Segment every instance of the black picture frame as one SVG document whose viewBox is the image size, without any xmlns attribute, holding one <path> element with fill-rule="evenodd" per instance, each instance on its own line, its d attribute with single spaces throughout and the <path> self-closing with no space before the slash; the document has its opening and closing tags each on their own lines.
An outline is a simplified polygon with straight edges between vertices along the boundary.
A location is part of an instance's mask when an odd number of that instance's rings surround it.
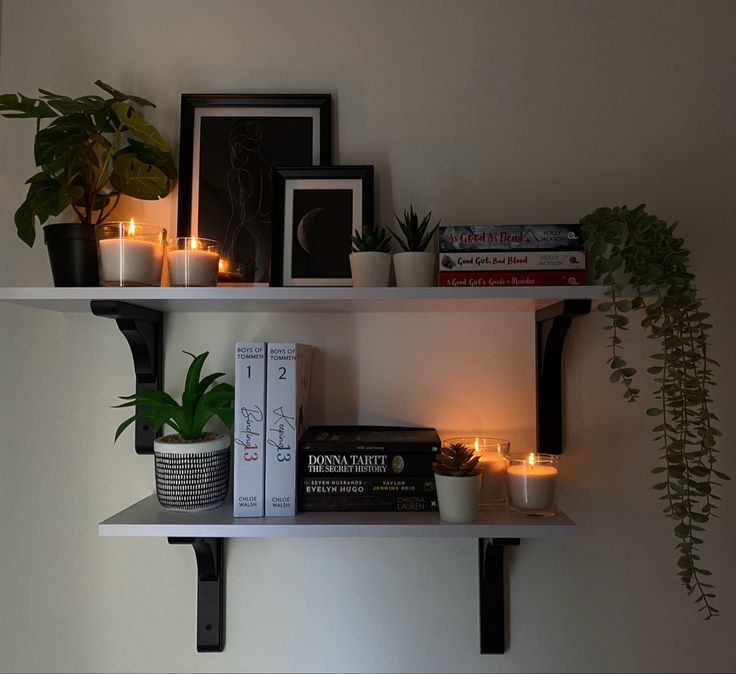
<svg viewBox="0 0 736 674">
<path fill-rule="evenodd" d="M 271 286 L 352 286 L 349 259 L 351 244 L 350 236 L 354 230 L 373 225 L 374 175 L 373 166 L 352 166 L 306 167 L 274 169 L 273 178 L 275 202 L 271 273 Z"/>
<path fill-rule="evenodd" d="M 244 285 L 269 285 L 273 221 L 273 168 L 285 166 L 317 166 L 330 164 L 332 149 L 331 94 L 181 94 L 179 185 L 177 229 L 178 236 L 195 236 L 214 239 L 220 243 L 222 257 L 232 262 L 240 262 L 244 268 Z"/>
</svg>

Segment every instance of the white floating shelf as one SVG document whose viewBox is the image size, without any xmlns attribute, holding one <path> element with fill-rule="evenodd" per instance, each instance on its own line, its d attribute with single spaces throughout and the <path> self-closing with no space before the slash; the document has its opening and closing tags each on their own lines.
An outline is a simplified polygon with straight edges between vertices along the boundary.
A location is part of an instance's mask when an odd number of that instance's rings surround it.
<svg viewBox="0 0 736 674">
<path fill-rule="evenodd" d="M 228 502 L 219 508 L 201 513 L 177 513 L 164 510 L 158 503 L 155 495 L 151 495 L 99 524 L 98 535 L 113 537 L 196 537 L 229 538 L 397 537 L 406 538 L 573 538 L 576 532 L 576 525 L 563 512 L 551 518 L 527 518 L 510 515 L 503 506 L 481 511 L 478 521 L 468 524 L 453 524 L 442 522 L 437 512 L 419 513 L 303 513 L 294 517 L 234 518 L 232 514 L 232 503 Z"/>
<path fill-rule="evenodd" d="M 309 287 L 289 288 L 263 287 L 222 287 L 200 288 L 163 287 L 151 288 L 9 288 L 0 288 L 0 301 L 63 312 L 89 312 L 91 300 L 108 300 L 126 302 L 163 312 L 391 312 L 505 312 L 534 311 L 562 300 L 577 299 L 601 300 L 604 296 L 604 286 L 545 286 L 541 287 L 459 288 L 436 287 L 424 288 L 396 288 Z"/>
</svg>

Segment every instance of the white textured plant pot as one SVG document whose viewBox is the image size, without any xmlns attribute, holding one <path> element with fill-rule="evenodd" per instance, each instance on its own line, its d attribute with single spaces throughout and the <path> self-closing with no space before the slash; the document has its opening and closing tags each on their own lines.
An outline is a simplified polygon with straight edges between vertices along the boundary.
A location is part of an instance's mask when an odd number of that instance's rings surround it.
<svg viewBox="0 0 736 674">
<path fill-rule="evenodd" d="M 157 498 L 162 507 L 169 510 L 188 512 L 194 512 L 215 508 L 223 502 L 227 494 L 229 483 L 230 453 L 230 438 L 219 434 L 217 437 L 199 442 L 185 443 L 173 443 L 165 441 L 166 436 L 154 440 L 154 460 Z"/>
<path fill-rule="evenodd" d="M 436 473 L 435 478 L 437 490 L 440 519 L 445 522 L 460 523 L 466 523 L 475 521 L 477 516 L 482 474 L 471 476 L 456 476 L 442 475 Z"/>
<path fill-rule="evenodd" d="M 435 286 L 437 282 L 437 254 L 423 251 L 395 253 L 393 258 L 397 287 L 428 287 Z"/>
<path fill-rule="evenodd" d="M 375 251 L 352 252 L 349 257 L 353 282 L 353 287 L 386 287 L 389 283 L 392 257 L 390 253 L 379 252 Z"/>
</svg>

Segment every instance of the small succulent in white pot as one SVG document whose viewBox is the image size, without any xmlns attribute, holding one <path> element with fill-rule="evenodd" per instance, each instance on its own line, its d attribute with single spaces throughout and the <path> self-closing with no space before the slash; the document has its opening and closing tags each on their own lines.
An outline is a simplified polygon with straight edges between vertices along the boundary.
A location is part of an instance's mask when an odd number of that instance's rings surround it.
<svg viewBox="0 0 736 674">
<path fill-rule="evenodd" d="M 141 391 L 129 396 L 120 396 L 125 402 L 115 407 L 136 407 L 137 412 L 119 425 L 115 437 L 115 441 L 126 428 L 136 420 L 145 419 L 156 432 L 168 424 L 176 433 L 157 438 L 154 442 L 154 453 L 157 496 L 160 503 L 165 509 L 191 512 L 215 508 L 225 499 L 229 485 L 230 439 L 228 435 L 205 431 L 205 426 L 217 416 L 228 428 L 232 428 L 234 417 L 234 387 L 227 383 L 214 383 L 225 373 L 212 373 L 200 379 L 203 366 L 209 352 L 196 355 L 186 352 L 193 359 L 187 372 L 181 405 L 166 392 L 155 390 Z"/>
<path fill-rule="evenodd" d="M 437 277 L 436 267 L 437 263 L 437 255 L 433 252 L 428 252 L 427 249 L 441 221 L 431 224 L 432 212 L 427 213 L 421 221 L 411 205 L 409 211 L 404 210 L 403 219 L 394 213 L 403 237 L 392 231 L 391 234 L 403 251 L 393 255 L 397 286 L 404 287 L 424 287 L 436 285 Z"/>
<path fill-rule="evenodd" d="M 482 473 L 478 465 L 480 456 L 471 448 L 459 442 L 443 446 L 437 454 L 433 467 L 437 489 L 440 515 L 442 521 L 457 523 L 473 522 L 477 518 L 478 500 L 479 502 Z"/>
<path fill-rule="evenodd" d="M 390 238 L 385 229 L 368 226 L 364 226 L 361 233 L 357 229 L 351 237 L 353 251 L 350 256 L 351 273 L 354 287 L 384 287 L 389 285 L 391 265 Z"/>
</svg>

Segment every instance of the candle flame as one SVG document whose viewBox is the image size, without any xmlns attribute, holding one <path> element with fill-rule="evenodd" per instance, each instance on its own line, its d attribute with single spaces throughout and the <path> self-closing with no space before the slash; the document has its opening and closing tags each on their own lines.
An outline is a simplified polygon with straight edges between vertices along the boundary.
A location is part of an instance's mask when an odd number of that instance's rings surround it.
<svg viewBox="0 0 736 674">
<path fill-rule="evenodd" d="M 536 461 L 534 453 L 530 453 L 528 458 L 528 462 L 533 469 L 534 466 Z"/>
<path fill-rule="evenodd" d="M 502 452 L 500 443 L 498 443 L 497 446 L 497 453 L 500 454 Z"/>
<path fill-rule="evenodd" d="M 218 268 L 219 272 L 223 272 L 226 271 L 226 268 L 223 260 L 221 259 L 220 259 L 218 264 Z"/>
<path fill-rule="evenodd" d="M 474 449 L 476 453 L 479 453 L 479 438 L 476 438 L 474 444 Z"/>
<path fill-rule="evenodd" d="M 200 243 L 196 237 L 192 237 L 190 241 L 190 247 L 193 251 L 194 250 L 200 247 Z"/>
<path fill-rule="evenodd" d="M 128 230 L 127 229 L 128 236 L 134 236 L 135 234 L 135 225 L 134 220 L 135 219 L 131 218 L 129 223 Z"/>
</svg>

